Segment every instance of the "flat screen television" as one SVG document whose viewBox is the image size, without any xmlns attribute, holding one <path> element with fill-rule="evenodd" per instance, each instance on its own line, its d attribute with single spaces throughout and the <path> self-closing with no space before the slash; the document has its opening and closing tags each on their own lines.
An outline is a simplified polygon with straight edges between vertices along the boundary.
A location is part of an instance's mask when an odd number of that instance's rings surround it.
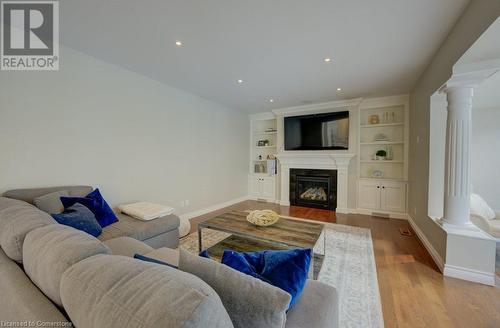
<svg viewBox="0 0 500 328">
<path fill-rule="evenodd" d="M 284 132 L 285 150 L 343 150 L 348 149 L 349 129 L 349 111 L 343 111 L 341 112 L 335 112 L 310 115 L 286 117 L 284 119 Z"/>
</svg>

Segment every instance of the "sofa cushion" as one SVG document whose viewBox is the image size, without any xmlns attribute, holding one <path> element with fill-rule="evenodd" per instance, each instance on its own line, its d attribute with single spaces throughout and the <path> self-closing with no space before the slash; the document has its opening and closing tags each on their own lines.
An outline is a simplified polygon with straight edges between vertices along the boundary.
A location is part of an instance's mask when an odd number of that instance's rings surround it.
<svg viewBox="0 0 500 328">
<path fill-rule="evenodd" d="M 302 328 L 306 327 L 323 328 L 339 327 L 339 303 L 337 290 L 333 287 L 317 281 L 311 280 L 307 280 L 301 297 L 297 302 L 294 308 L 288 312 L 285 328 Z"/>
<path fill-rule="evenodd" d="M 59 327 L 69 327 L 69 324 L 64 316 L 50 300 L 46 298 L 24 273 L 21 267 L 7 257 L 5 253 L 0 248 L 0 289 L 1 293 L 0 302 L 0 317 L 3 322 L 50 322 L 57 323 Z"/>
<path fill-rule="evenodd" d="M 62 274 L 70 267 L 74 264 L 93 255 L 100 254 L 107 254 L 111 253 L 108 247 L 97 239 L 84 232 L 78 230 L 67 226 L 57 224 L 36 229 L 27 234 L 23 249 L 24 268 L 26 273 L 45 295 L 58 305 L 62 305 L 59 291 L 59 287 Z"/>
<path fill-rule="evenodd" d="M 0 212 L 0 244 L 5 253 L 12 259 L 20 263 L 23 261 L 23 244 L 27 233 L 37 228 L 52 224 L 56 224 L 56 221 L 48 214 L 25 202 L 13 201 L 8 207 L 9 202 L 2 201 L 4 207 Z"/>
<path fill-rule="evenodd" d="M 158 235 L 178 228 L 180 223 L 179 218 L 175 215 L 171 215 L 148 221 L 142 221 L 120 213 L 117 213 L 119 221 L 111 225 L 104 228 L 102 233 L 99 237 L 100 240 L 106 240 L 118 237 L 125 236 L 131 237 L 142 241 L 154 237 Z"/>
<path fill-rule="evenodd" d="M 83 197 L 61 197 L 61 200 L 65 208 L 67 208 L 75 204 L 75 203 L 79 203 L 85 206 L 94 213 L 97 220 L 102 227 L 105 227 L 114 223 L 118 221 L 116 216 L 108 204 L 102 196 L 99 190 L 100 189 L 96 189 Z"/>
<path fill-rule="evenodd" d="M 174 249 L 166 247 L 161 247 L 150 252 L 143 254 L 146 256 L 150 258 L 164 262 L 165 262 L 176 267 L 180 266 L 179 265 L 179 249 Z"/>
<path fill-rule="evenodd" d="M 137 254 L 136 253 L 133 257 L 140 260 L 157 264 L 164 265 L 177 269 L 178 269 L 178 266 L 173 265 L 165 261 L 163 261 L 148 257 L 143 255 Z"/>
<path fill-rule="evenodd" d="M 79 203 L 75 203 L 75 204 L 67 208 L 63 213 L 57 214 L 52 214 L 52 216 L 58 223 L 69 226 L 74 228 L 85 232 L 95 237 L 99 236 L 102 232 L 102 228 L 98 222 L 94 214 L 85 206 Z"/>
<path fill-rule="evenodd" d="M 19 200 L 32 204 L 34 204 L 34 199 L 41 196 L 58 191 L 67 191 L 69 194 L 69 196 L 77 197 L 81 197 L 91 192 L 94 189 L 90 186 L 58 186 L 60 187 L 36 188 L 22 189 L 18 189 L 6 191 L 2 196 L 6 197 Z"/>
<path fill-rule="evenodd" d="M 231 250 L 224 250 L 221 262 L 236 270 L 264 281 L 282 289 L 290 294 L 292 297 L 289 309 L 291 309 L 300 297 L 307 279 L 310 266 L 312 251 L 311 249 L 299 249 L 279 250 L 269 250 L 253 252 L 238 252 Z"/>
<path fill-rule="evenodd" d="M 82 328 L 105 327 L 109 328 L 136 327 L 140 328 L 173 327 L 193 328 L 197 327 L 216 328 L 229 328 L 234 327 L 216 292 L 200 279 L 192 275 L 169 267 L 145 262 L 127 257 L 111 255 L 96 255 L 74 265 L 64 273 L 61 282 L 61 296 L 64 307 L 75 326 Z"/>
<path fill-rule="evenodd" d="M 69 196 L 68 191 L 64 190 L 62 191 L 58 191 L 41 196 L 34 199 L 34 205 L 41 210 L 47 213 L 52 214 L 58 214 L 64 212 L 64 207 L 60 199 L 61 197 L 65 197 Z"/>
<path fill-rule="evenodd" d="M 240 328 L 258 328 L 262 327 L 271 328 L 283 328 L 286 320 L 286 311 L 290 303 L 291 295 L 279 288 L 245 274 L 239 272 L 227 266 L 206 258 L 193 255 L 182 249 L 181 248 L 179 260 L 179 269 L 193 274 L 199 277 L 214 289 L 220 297 L 235 327 Z"/>
<path fill-rule="evenodd" d="M 9 207 L 16 205 L 26 205 L 26 202 L 18 200 L 5 197 L 0 197 L 0 211 L 1 211 Z"/>
<path fill-rule="evenodd" d="M 119 255 L 132 257 L 136 254 L 140 254 L 142 255 L 153 251 L 154 249 L 150 246 L 140 241 L 130 237 L 120 237 L 116 238 L 110 239 L 103 242 L 105 245 L 109 247 L 113 255 Z"/>
</svg>

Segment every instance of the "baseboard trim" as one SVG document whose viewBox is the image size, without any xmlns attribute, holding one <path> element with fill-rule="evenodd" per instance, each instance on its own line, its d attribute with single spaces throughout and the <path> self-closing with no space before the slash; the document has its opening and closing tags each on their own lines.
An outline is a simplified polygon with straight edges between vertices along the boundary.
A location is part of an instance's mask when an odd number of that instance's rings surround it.
<svg viewBox="0 0 500 328">
<path fill-rule="evenodd" d="M 415 232 L 417 236 L 429 253 L 441 272 L 444 272 L 445 264 L 444 266 L 444 261 L 443 259 L 429 241 L 425 235 L 422 231 L 417 225 L 411 215 L 407 214 L 407 219 L 410 225 Z"/>
<path fill-rule="evenodd" d="M 352 210 L 352 212 L 350 213 L 359 214 L 373 216 L 378 216 L 375 214 L 380 213 L 385 215 L 387 215 L 382 217 L 386 218 L 394 219 L 407 220 L 409 216 L 405 213 L 387 212 L 377 212 L 373 210 L 360 208 L 355 209 L 357 210 Z"/>
<path fill-rule="evenodd" d="M 182 214 L 178 216 L 182 219 L 189 219 L 203 215 L 223 208 L 234 205 L 235 204 L 252 198 L 249 195 L 231 200 L 221 203 L 217 204 L 198 210 L 183 214 Z"/>
<path fill-rule="evenodd" d="M 283 206 L 290 206 L 290 202 L 289 201 L 285 201 L 279 200 L 278 203 L 279 204 Z"/>
<path fill-rule="evenodd" d="M 495 274 L 465 268 L 446 264 L 444 268 L 443 274 L 446 276 L 460 279 L 470 281 L 487 285 L 491 286 L 495 286 Z"/>
<path fill-rule="evenodd" d="M 347 214 L 354 214 L 357 212 L 352 209 L 348 208 L 341 208 L 337 207 L 335 211 L 336 213 Z"/>
</svg>

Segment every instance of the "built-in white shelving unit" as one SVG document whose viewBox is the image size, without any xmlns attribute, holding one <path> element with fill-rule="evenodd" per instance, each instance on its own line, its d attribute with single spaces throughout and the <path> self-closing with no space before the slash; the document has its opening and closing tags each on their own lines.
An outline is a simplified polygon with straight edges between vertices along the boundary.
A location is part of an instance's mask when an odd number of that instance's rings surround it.
<svg viewBox="0 0 500 328">
<path fill-rule="evenodd" d="M 272 165 L 277 151 L 277 120 L 273 113 L 264 113 L 251 116 L 250 154 L 249 177 L 250 196 L 255 199 L 259 199 L 276 202 L 276 172 Z"/>
<path fill-rule="evenodd" d="M 367 214 L 379 213 L 397 217 L 405 217 L 407 197 L 409 114 L 408 96 L 403 96 L 395 97 L 381 98 L 374 101 L 364 101 L 359 107 L 358 178 L 358 210 Z M 377 156 L 378 152 L 385 156 Z"/>
</svg>

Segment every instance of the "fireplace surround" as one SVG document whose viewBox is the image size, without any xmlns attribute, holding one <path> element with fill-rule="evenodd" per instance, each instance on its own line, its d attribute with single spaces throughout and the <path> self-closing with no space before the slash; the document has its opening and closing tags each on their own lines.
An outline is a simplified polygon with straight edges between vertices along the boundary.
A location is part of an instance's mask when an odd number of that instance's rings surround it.
<svg viewBox="0 0 500 328">
<path fill-rule="evenodd" d="M 336 170 L 337 174 L 336 197 L 336 202 L 334 210 L 339 213 L 349 213 L 348 202 L 348 187 L 349 163 L 355 154 L 344 152 L 327 153 L 323 152 L 281 152 L 276 155 L 279 161 L 280 191 L 280 198 L 279 203 L 286 206 L 290 206 L 290 169 L 307 169 L 330 170 Z"/>
</svg>

